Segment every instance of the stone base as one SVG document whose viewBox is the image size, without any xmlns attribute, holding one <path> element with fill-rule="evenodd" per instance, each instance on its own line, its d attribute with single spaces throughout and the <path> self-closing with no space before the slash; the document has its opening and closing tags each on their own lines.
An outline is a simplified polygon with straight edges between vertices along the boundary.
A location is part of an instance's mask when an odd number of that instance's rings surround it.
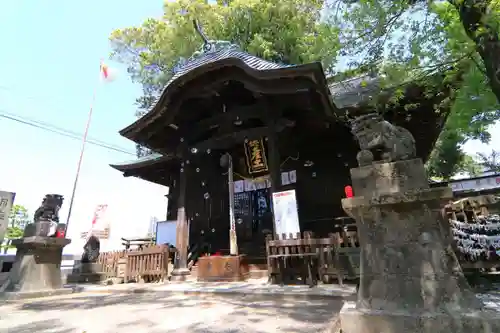
<svg viewBox="0 0 500 333">
<path fill-rule="evenodd" d="M 171 281 L 179 282 L 186 281 L 188 278 L 191 272 L 190 271 L 188 268 L 175 268 L 172 272 L 171 277 Z"/>
<path fill-rule="evenodd" d="M 61 264 L 63 247 L 70 243 L 70 239 L 37 236 L 13 240 L 13 244 L 17 247 L 15 262 L 12 269 L 9 274 L 8 283 L 4 290 L 16 292 L 45 292 L 49 290 L 62 289 Z"/>
<path fill-rule="evenodd" d="M 80 263 L 79 272 L 83 274 L 84 274 L 91 273 L 89 274 L 96 273 L 100 273 L 102 268 L 100 264 L 96 263 Z"/>
<path fill-rule="evenodd" d="M 72 273 L 74 274 L 69 274 L 66 279 L 66 283 L 70 284 L 81 283 L 101 283 L 105 281 L 106 281 L 106 274 L 104 273 Z"/>
<path fill-rule="evenodd" d="M 340 312 L 340 317 L 342 333 L 451 333 L 481 333 L 500 332 L 500 313 L 488 311 L 468 311 L 444 313 L 426 313 L 420 314 L 405 312 L 392 312 L 371 310 L 357 310 L 355 302 L 346 302 Z"/>
<path fill-rule="evenodd" d="M 79 267 L 72 273 L 67 276 L 67 283 L 100 283 L 106 281 L 106 274 L 100 271 L 102 268 L 100 264 L 96 263 L 81 263 Z"/>
</svg>

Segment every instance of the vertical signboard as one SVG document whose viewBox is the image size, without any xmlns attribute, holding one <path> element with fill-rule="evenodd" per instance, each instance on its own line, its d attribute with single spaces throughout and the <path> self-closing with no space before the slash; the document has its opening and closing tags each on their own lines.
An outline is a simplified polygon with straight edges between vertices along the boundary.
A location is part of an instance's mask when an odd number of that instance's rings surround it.
<svg viewBox="0 0 500 333">
<path fill-rule="evenodd" d="M 9 223 L 9 218 L 15 197 L 15 193 L 11 192 L 0 191 L 0 245 L 3 243 L 5 236 Z"/>
<path fill-rule="evenodd" d="M 275 233 L 281 236 L 284 232 L 288 236 L 291 232 L 295 238 L 297 233 L 300 233 L 300 228 L 297 205 L 296 195 L 295 190 L 286 191 L 278 192 L 272 194 L 273 206 L 273 210 L 275 225 Z"/>
<path fill-rule="evenodd" d="M 268 167 L 264 145 L 263 140 L 261 139 L 257 139 L 253 140 L 246 140 L 244 144 L 246 160 L 248 171 L 251 174 L 259 173 L 268 171 Z"/>
<path fill-rule="evenodd" d="M 175 246 L 176 242 L 176 221 L 157 221 L 156 224 L 155 239 L 157 245 L 170 244 Z"/>
</svg>

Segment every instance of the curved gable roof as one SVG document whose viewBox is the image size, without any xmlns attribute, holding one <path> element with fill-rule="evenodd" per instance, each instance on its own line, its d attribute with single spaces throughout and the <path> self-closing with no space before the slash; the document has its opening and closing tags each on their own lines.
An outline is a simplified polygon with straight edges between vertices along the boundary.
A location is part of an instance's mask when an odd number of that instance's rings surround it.
<svg viewBox="0 0 500 333">
<path fill-rule="evenodd" d="M 316 79 L 319 87 L 325 96 L 330 96 L 330 92 L 327 86 L 326 78 L 321 65 L 319 62 L 300 65 L 289 65 L 276 63 L 265 60 L 240 50 L 235 47 L 231 47 L 221 49 L 217 51 L 204 53 L 199 56 L 191 58 L 175 70 L 175 73 L 165 86 L 162 93 L 156 101 L 151 109 L 143 116 L 127 127 L 121 130 L 120 134 L 132 140 L 130 133 L 139 131 L 164 113 L 163 105 L 175 91 L 193 78 L 193 76 L 199 75 L 209 70 L 233 65 L 243 69 L 252 76 L 259 76 L 267 74 L 266 77 L 275 78 L 285 75 L 294 76 L 304 76 L 308 74 Z M 335 107 L 330 98 L 328 98 L 328 102 L 334 110 Z"/>
</svg>

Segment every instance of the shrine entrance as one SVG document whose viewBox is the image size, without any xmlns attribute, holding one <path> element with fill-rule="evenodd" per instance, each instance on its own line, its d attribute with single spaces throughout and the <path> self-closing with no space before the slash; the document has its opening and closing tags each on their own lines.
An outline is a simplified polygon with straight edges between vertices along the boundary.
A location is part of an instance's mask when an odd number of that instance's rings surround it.
<svg viewBox="0 0 500 333">
<path fill-rule="evenodd" d="M 188 275 L 188 257 L 196 246 L 199 252 L 228 254 L 232 243 L 229 230 L 236 230 L 238 253 L 264 260 L 265 235 L 274 232 L 271 194 L 287 190 L 295 190 L 301 231 L 313 231 L 316 236 L 325 237 L 331 232 L 335 219 L 346 215 L 339 203 L 350 180 L 349 170 L 356 165 L 356 154 L 359 148 L 346 122 L 345 115 L 365 111 L 365 102 L 371 99 L 371 91 L 365 97 L 362 91 L 344 91 L 358 82 L 328 86 L 322 66 L 319 62 L 297 65 L 281 64 L 261 59 L 242 51 L 235 45 L 222 41 L 210 41 L 203 35 L 204 44 L 201 50 L 178 66 L 152 109 L 137 121 L 120 131 L 121 135 L 154 152 L 135 161 L 112 165 L 126 176 L 135 176 L 169 187 L 167 220 L 176 220 L 176 246 L 178 253 L 175 276 Z M 403 106 L 396 106 L 385 112 L 386 116 L 409 129 L 419 142 L 417 155 L 427 157 L 444 122 L 446 112 L 437 112 L 433 108 L 436 102 L 425 97 L 414 87 L 405 93 L 406 102 L 420 106 L 409 119 Z M 220 161 L 223 156 L 231 156 L 232 173 Z M 229 209 L 233 205 L 234 223 Z M 421 124 L 437 123 L 429 128 Z"/>
</svg>

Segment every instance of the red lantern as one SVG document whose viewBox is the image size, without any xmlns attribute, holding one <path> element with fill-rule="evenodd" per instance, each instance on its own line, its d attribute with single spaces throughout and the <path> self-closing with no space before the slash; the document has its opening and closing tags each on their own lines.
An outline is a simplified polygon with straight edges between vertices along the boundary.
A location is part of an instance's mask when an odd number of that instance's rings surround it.
<svg viewBox="0 0 500 333">
<path fill-rule="evenodd" d="M 352 198 L 353 196 L 353 190 L 351 186 L 349 185 L 348 185 L 344 187 L 346 198 Z"/>
<path fill-rule="evenodd" d="M 56 233 L 56 238 L 64 238 L 65 236 L 65 231 L 63 230 L 57 230 Z"/>
</svg>

